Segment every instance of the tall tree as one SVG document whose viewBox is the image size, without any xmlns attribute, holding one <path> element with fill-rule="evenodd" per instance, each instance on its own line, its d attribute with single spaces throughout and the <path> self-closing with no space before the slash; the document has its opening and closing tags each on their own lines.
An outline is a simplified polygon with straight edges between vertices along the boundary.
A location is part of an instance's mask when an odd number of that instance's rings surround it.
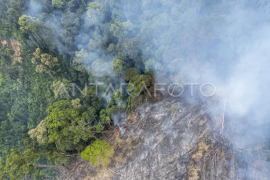
<svg viewBox="0 0 270 180">
<path fill-rule="evenodd" d="M 76 102 L 70 102 L 66 100 L 62 100 L 55 103 L 47 109 L 48 116 L 46 120 L 46 126 L 48 130 L 49 143 L 55 143 L 59 150 L 65 151 L 68 150 L 76 149 L 75 145 L 82 141 L 86 141 L 91 138 L 95 138 L 95 133 L 104 130 L 104 123 L 99 122 L 98 119 L 97 111 L 94 106 L 86 108 L 82 106 Z"/>
</svg>

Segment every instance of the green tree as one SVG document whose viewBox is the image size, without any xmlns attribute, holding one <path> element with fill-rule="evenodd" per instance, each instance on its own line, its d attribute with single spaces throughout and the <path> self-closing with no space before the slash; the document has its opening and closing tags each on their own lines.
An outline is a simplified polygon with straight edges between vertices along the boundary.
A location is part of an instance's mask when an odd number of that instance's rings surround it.
<svg viewBox="0 0 270 180">
<path fill-rule="evenodd" d="M 79 105 L 77 100 L 73 101 L 72 103 L 66 100 L 55 102 L 55 103 L 47 109 L 48 117 L 47 115 L 46 124 L 48 131 L 49 143 L 56 143 L 58 149 L 64 151 L 73 149 L 77 149 L 73 146 L 83 141 L 86 141 L 91 138 L 95 138 L 95 133 L 103 130 L 105 125 L 97 121 L 98 117 L 97 115 L 97 111 L 94 106 L 86 108 Z"/>
<path fill-rule="evenodd" d="M 134 77 L 137 75 L 141 74 L 140 73 L 136 68 L 129 68 L 125 71 L 124 76 L 124 78 L 129 81 Z"/>
<path fill-rule="evenodd" d="M 110 30 L 112 31 L 114 36 L 118 38 L 120 42 L 124 40 L 128 34 L 133 28 L 133 26 L 131 22 L 129 20 L 125 22 L 120 22 L 119 20 L 115 20 L 114 24 L 111 24 Z"/>
<path fill-rule="evenodd" d="M 137 38 L 134 38 L 130 39 L 126 39 L 121 46 L 121 50 L 123 54 L 124 52 L 124 56 L 128 56 L 130 59 L 139 60 L 140 56 L 139 58 L 140 47 L 141 49 L 141 44 Z"/>
<path fill-rule="evenodd" d="M 116 50 L 115 44 L 111 43 L 108 48 L 107 50 L 111 53 L 113 53 L 114 54 Z"/>
<path fill-rule="evenodd" d="M 31 60 L 31 61 L 35 66 L 36 64 L 36 72 L 46 72 L 52 76 L 50 73 L 54 73 L 53 68 L 57 66 L 59 66 L 58 59 L 58 58 L 52 56 L 46 53 L 45 54 L 41 54 L 41 52 L 40 48 L 37 48 L 35 52 L 33 53 L 34 57 Z M 53 77 L 52 77 L 53 79 L 55 78 Z"/>
<path fill-rule="evenodd" d="M 61 79 L 63 80 L 53 81 L 53 82 L 50 87 L 51 91 L 52 90 L 54 94 L 54 98 L 57 99 L 67 99 L 71 96 L 72 88 L 72 84 L 66 79 Z"/>
<path fill-rule="evenodd" d="M 86 92 L 86 97 L 83 93 L 81 98 L 83 102 L 83 105 L 88 107 L 89 106 L 94 106 L 98 113 L 103 107 L 103 102 L 101 97 L 97 95 L 96 94 L 96 90 L 95 86 L 91 86 L 87 88 L 87 92 L 86 89 L 83 89 L 83 92 Z M 94 81 L 89 81 L 92 82 Z"/>
<path fill-rule="evenodd" d="M 62 30 L 61 35 L 62 37 L 65 41 L 67 47 L 69 51 L 74 51 L 75 47 L 74 46 L 74 40 L 75 36 L 79 34 L 80 28 L 80 20 L 75 13 L 72 13 L 68 11 L 67 13 L 63 14 L 61 21 L 61 23 L 64 29 Z"/>
<path fill-rule="evenodd" d="M 147 99 L 152 96 L 149 90 L 153 84 L 153 80 L 151 76 L 147 75 L 136 75 L 129 81 L 129 85 L 127 86 L 127 90 L 128 90 L 131 96 L 128 97 L 126 101 L 127 103 L 127 110 L 130 111 L 138 104 L 142 102 L 143 100 Z"/>
<path fill-rule="evenodd" d="M 103 21 L 105 17 L 105 9 L 104 9 L 102 4 L 100 2 L 96 1 L 94 2 L 90 2 L 87 9 L 88 9 L 87 14 L 87 19 L 90 26 L 94 25 L 96 26 L 101 25 L 101 24 Z"/>
<path fill-rule="evenodd" d="M 11 22 L 17 24 L 19 18 L 19 14 L 15 9 L 11 8 L 10 7 L 7 11 L 7 19 Z"/>
<path fill-rule="evenodd" d="M 126 102 L 125 102 L 127 97 L 126 96 L 122 89 L 117 89 L 115 93 L 113 93 L 107 103 L 106 111 L 105 109 L 101 110 L 100 115 L 101 121 L 104 122 L 109 123 L 111 119 L 111 117 L 116 115 L 117 113 L 121 113 L 125 111 L 126 107 Z"/>
<path fill-rule="evenodd" d="M 48 142 L 47 130 L 45 122 L 45 120 L 42 120 L 38 126 L 34 129 L 30 130 L 28 133 L 32 139 L 37 138 L 37 140 L 38 142 L 43 144 L 44 143 Z"/>
<path fill-rule="evenodd" d="M 120 75 L 121 75 L 125 72 L 129 65 L 130 64 L 128 64 L 123 61 L 119 59 L 114 59 L 112 63 L 112 68 L 114 72 L 119 74 Z"/>
<path fill-rule="evenodd" d="M 4 170 L 5 171 L 0 173 L 4 173 L 4 175 L 7 174 L 9 175 L 11 180 L 15 180 L 20 179 L 22 178 L 24 174 L 33 174 L 35 170 L 35 165 L 34 167 L 33 163 L 36 157 L 36 154 L 32 152 L 28 151 L 25 151 L 25 152 L 21 154 L 17 149 L 12 149 L 10 154 L 7 157 L 6 164 Z"/>
<path fill-rule="evenodd" d="M 1 164 L 0 162 L 0 168 L 1 172 L 0 173 L 0 177 L 5 177 L 8 175 L 11 180 L 14 180 L 21 179 L 25 174 L 32 175 L 35 173 L 35 168 L 40 167 L 59 167 L 55 165 L 36 165 L 35 163 L 37 160 L 37 153 L 36 153 L 29 149 L 21 153 L 16 149 L 12 149 L 10 154 L 7 157 L 7 159 L 5 165 L 3 165 L 3 161 Z"/>
<path fill-rule="evenodd" d="M 97 140 L 91 145 L 86 147 L 84 151 L 81 154 L 81 158 L 85 159 L 91 162 L 91 164 L 95 166 L 101 164 L 103 168 L 105 168 L 109 165 L 111 156 L 112 156 L 114 152 L 113 147 L 107 144 L 107 142 L 98 140 Z"/>
<path fill-rule="evenodd" d="M 33 20 L 35 19 L 30 16 L 24 15 L 23 15 L 20 17 L 19 18 L 18 24 L 20 25 L 20 30 L 24 33 L 28 32 L 31 28 L 31 27 L 30 25 L 32 20 Z"/>
<path fill-rule="evenodd" d="M 63 7 L 65 3 L 63 1 L 59 0 L 52 0 L 52 6 L 59 9 L 63 8 Z"/>
<path fill-rule="evenodd" d="M 89 53 L 90 52 L 88 52 L 84 49 L 79 50 L 81 51 L 76 51 L 75 54 L 75 56 L 73 60 L 73 65 L 76 70 L 81 72 L 85 71 L 86 68 L 90 66 L 91 66 L 92 61 L 91 63 L 92 56 L 91 58 Z"/>
</svg>

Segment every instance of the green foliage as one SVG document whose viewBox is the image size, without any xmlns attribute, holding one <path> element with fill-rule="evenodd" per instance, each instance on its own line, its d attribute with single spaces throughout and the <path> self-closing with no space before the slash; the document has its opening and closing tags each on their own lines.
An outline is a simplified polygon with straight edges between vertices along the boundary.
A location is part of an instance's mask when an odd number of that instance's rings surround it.
<svg viewBox="0 0 270 180">
<path fill-rule="evenodd" d="M 82 95 L 83 96 L 82 99 L 84 105 L 87 106 L 94 106 L 98 112 L 99 111 L 102 109 L 103 105 L 102 106 L 102 101 L 101 97 L 97 96 L 96 93 L 96 88 L 92 86 L 93 87 L 89 87 L 88 86 L 86 96 Z M 86 90 L 87 89 L 83 89 L 83 92 L 85 92 Z"/>
<path fill-rule="evenodd" d="M 50 88 L 51 88 L 54 94 L 55 99 L 67 99 L 71 96 L 72 88 L 72 84 L 66 79 L 61 79 L 63 80 L 53 81 L 53 82 Z"/>
<path fill-rule="evenodd" d="M 70 150 L 74 148 L 76 149 L 75 145 L 82 141 L 86 141 L 91 138 L 95 138 L 95 132 L 99 132 L 103 130 L 106 122 L 102 123 L 97 121 L 98 116 L 97 115 L 97 109 L 93 106 L 86 108 L 81 105 L 77 99 L 71 102 L 64 100 L 55 102 L 52 106 L 50 106 L 47 110 L 48 115 L 46 121 L 46 126 L 48 130 L 49 143 L 56 143 L 59 150 L 63 151 Z"/>
<path fill-rule="evenodd" d="M 31 61 L 35 66 L 36 64 L 36 72 L 55 72 L 51 70 L 54 68 L 52 67 L 58 66 L 58 58 L 52 56 L 46 53 L 42 54 L 40 48 L 37 48 L 35 52 L 34 54 L 33 52 L 34 57 L 31 60 Z"/>
<path fill-rule="evenodd" d="M 63 8 L 64 4 L 65 3 L 61 0 L 52 0 L 52 6 L 59 9 Z"/>
<path fill-rule="evenodd" d="M 127 89 L 130 93 L 132 95 L 128 97 L 126 101 L 127 103 L 127 110 L 130 111 L 138 104 L 142 102 L 143 100 L 148 99 L 151 94 L 149 90 L 152 85 L 152 77 L 148 75 L 136 75 L 128 82 L 130 82 L 128 86 L 127 85 Z"/>
<path fill-rule="evenodd" d="M 146 87 L 150 87 L 152 82 L 151 83 L 152 77 L 148 75 L 137 75 L 133 77 L 130 81 L 130 83 L 127 88 L 131 93 L 134 98 L 139 93 L 143 86 L 144 83 L 146 85 Z M 134 89 L 133 87 L 134 84 Z"/>
<path fill-rule="evenodd" d="M 125 79 L 129 81 L 134 77 L 137 75 L 141 74 L 140 73 L 136 68 L 130 68 L 126 70 L 124 76 Z"/>
<path fill-rule="evenodd" d="M 31 151 L 30 150 L 24 151 L 26 152 L 21 153 L 16 149 L 12 149 L 10 154 L 7 156 L 6 165 L 4 168 L 2 167 L 3 172 L 0 172 L 3 175 L 9 174 L 11 180 L 15 180 L 20 179 L 25 175 L 23 174 L 32 174 L 36 171 L 35 170 L 33 163 L 36 158 L 37 155 Z"/>
<path fill-rule="evenodd" d="M 0 71 L 0 84 L 1 86 L 4 81 L 4 78 L 2 73 Z"/>
<path fill-rule="evenodd" d="M 107 50 L 111 53 L 115 53 L 116 49 L 115 45 L 111 43 L 108 48 Z"/>
<path fill-rule="evenodd" d="M 96 1 L 94 2 L 90 2 L 87 8 L 88 9 L 96 9 L 103 10 L 103 6 L 100 2 Z"/>
<path fill-rule="evenodd" d="M 126 56 L 127 56 L 131 59 L 135 60 L 139 60 L 140 56 L 139 58 L 139 55 L 141 45 L 139 39 L 135 38 L 131 38 L 133 39 L 126 39 L 121 46 L 121 50 L 125 57 Z"/>
<path fill-rule="evenodd" d="M 45 120 L 42 120 L 38 126 L 34 129 L 30 130 L 28 133 L 32 139 L 35 138 L 37 138 L 37 141 L 40 143 L 44 143 L 48 142 L 47 132 L 46 123 L 45 125 Z"/>
<path fill-rule="evenodd" d="M 98 140 L 97 140 L 91 145 L 86 147 L 84 151 L 81 154 L 81 158 L 85 159 L 91 162 L 91 164 L 95 166 L 101 164 L 103 168 L 107 167 L 109 165 L 111 156 L 114 152 L 113 147 L 107 144 L 107 142 Z"/>
<path fill-rule="evenodd" d="M 112 63 L 112 68 L 114 72 L 119 74 L 123 74 L 128 67 L 128 64 L 123 61 L 119 59 L 114 59 L 114 61 Z"/>
<path fill-rule="evenodd" d="M 61 34 L 63 38 L 65 41 L 67 48 L 72 52 L 75 47 L 74 48 L 73 43 L 75 36 L 79 34 L 80 26 L 80 20 L 75 13 L 72 13 L 68 11 L 68 12 L 63 15 L 61 21 L 62 26 L 63 24 L 64 29 L 63 29 Z"/>
<path fill-rule="evenodd" d="M 14 9 L 13 8 L 9 8 L 7 11 L 7 16 L 8 14 L 7 19 L 12 22 L 17 22 L 19 17 L 19 13 Z"/>
<path fill-rule="evenodd" d="M 86 69 L 87 66 L 91 66 L 91 60 L 89 63 L 89 53 L 84 49 L 79 50 L 81 51 L 76 51 L 75 54 L 75 58 L 73 60 L 73 64 L 75 69 L 82 72 Z"/>
<path fill-rule="evenodd" d="M 88 9 L 87 13 L 88 19 L 88 23 L 91 25 L 99 25 L 104 21 L 105 15 L 105 11 L 102 4 L 97 1 L 93 2 L 90 2 L 87 9 Z"/>
<path fill-rule="evenodd" d="M 26 33 L 30 31 L 31 28 L 30 24 L 31 26 L 31 21 L 35 20 L 30 16 L 24 15 L 22 15 L 19 19 L 18 23 L 20 26 L 20 30 L 24 33 Z"/>
<path fill-rule="evenodd" d="M 113 93 L 107 103 L 107 107 L 106 110 L 101 110 L 100 115 L 101 121 L 104 122 L 109 123 L 111 119 L 111 117 L 117 114 L 117 113 L 121 113 L 125 111 L 126 107 L 126 102 L 125 102 L 127 98 L 126 94 L 124 93 L 122 89 L 117 89 L 115 93 Z"/>
<path fill-rule="evenodd" d="M 125 22 L 121 22 L 118 20 L 116 20 L 113 25 L 112 23 L 110 29 L 112 31 L 114 36 L 116 37 L 121 41 L 125 40 L 124 39 L 132 29 L 132 24 L 129 20 Z"/>
</svg>

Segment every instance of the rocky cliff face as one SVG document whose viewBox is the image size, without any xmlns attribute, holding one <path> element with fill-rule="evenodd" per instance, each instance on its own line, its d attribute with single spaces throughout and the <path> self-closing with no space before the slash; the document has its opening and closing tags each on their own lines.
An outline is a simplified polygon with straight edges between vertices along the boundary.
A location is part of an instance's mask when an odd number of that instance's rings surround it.
<svg viewBox="0 0 270 180">
<path fill-rule="evenodd" d="M 129 138 L 140 139 L 141 145 L 122 168 L 111 167 L 119 174 L 112 179 L 118 180 L 123 179 L 132 180 L 143 179 L 152 180 L 163 179 L 170 180 L 181 179 L 195 180 L 202 179 L 206 180 L 223 179 L 267 179 L 267 169 L 265 165 L 258 169 L 254 168 L 258 160 L 246 152 L 233 149 L 233 145 L 227 137 L 226 133 L 230 131 L 224 129 L 223 108 L 218 102 L 212 101 L 202 103 L 200 101 L 188 103 L 186 100 L 166 98 L 163 101 L 155 104 L 147 104 L 140 110 L 136 110 L 137 123 L 130 125 L 128 132 Z"/>
</svg>

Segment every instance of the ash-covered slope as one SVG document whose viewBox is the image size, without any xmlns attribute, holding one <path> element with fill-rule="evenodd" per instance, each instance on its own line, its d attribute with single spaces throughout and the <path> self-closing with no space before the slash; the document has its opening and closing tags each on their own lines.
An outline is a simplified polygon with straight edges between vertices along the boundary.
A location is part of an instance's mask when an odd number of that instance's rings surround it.
<svg viewBox="0 0 270 180">
<path fill-rule="evenodd" d="M 113 168 L 119 175 L 114 177 L 115 180 L 125 179 L 130 180 L 140 179 L 155 180 L 160 179 L 173 180 L 178 179 L 180 180 L 185 179 L 192 180 L 203 179 L 207 180 L 222 179 L 256 179 L 267 179 L 267 174 L 265 174 L 266 166 L 259 162 L 245 151 L 240 152 L 233 149 L 232 143 L 225 137 L 222 105 L 217 102 L 212 101 L 207 103 L 197 102 L 188 103 L 187 101 L 174 98 L 165 98 L 163 101 L 155 104 L 147 104 L 140 110 L 136 110 L 137 123 L 129 127 L 129 138 L 140 138 L 142 143 L 140 147 L 122 168 L 119 169 Z M 254 164 L 262 168 L 254 168 Z"/>
</svg>

